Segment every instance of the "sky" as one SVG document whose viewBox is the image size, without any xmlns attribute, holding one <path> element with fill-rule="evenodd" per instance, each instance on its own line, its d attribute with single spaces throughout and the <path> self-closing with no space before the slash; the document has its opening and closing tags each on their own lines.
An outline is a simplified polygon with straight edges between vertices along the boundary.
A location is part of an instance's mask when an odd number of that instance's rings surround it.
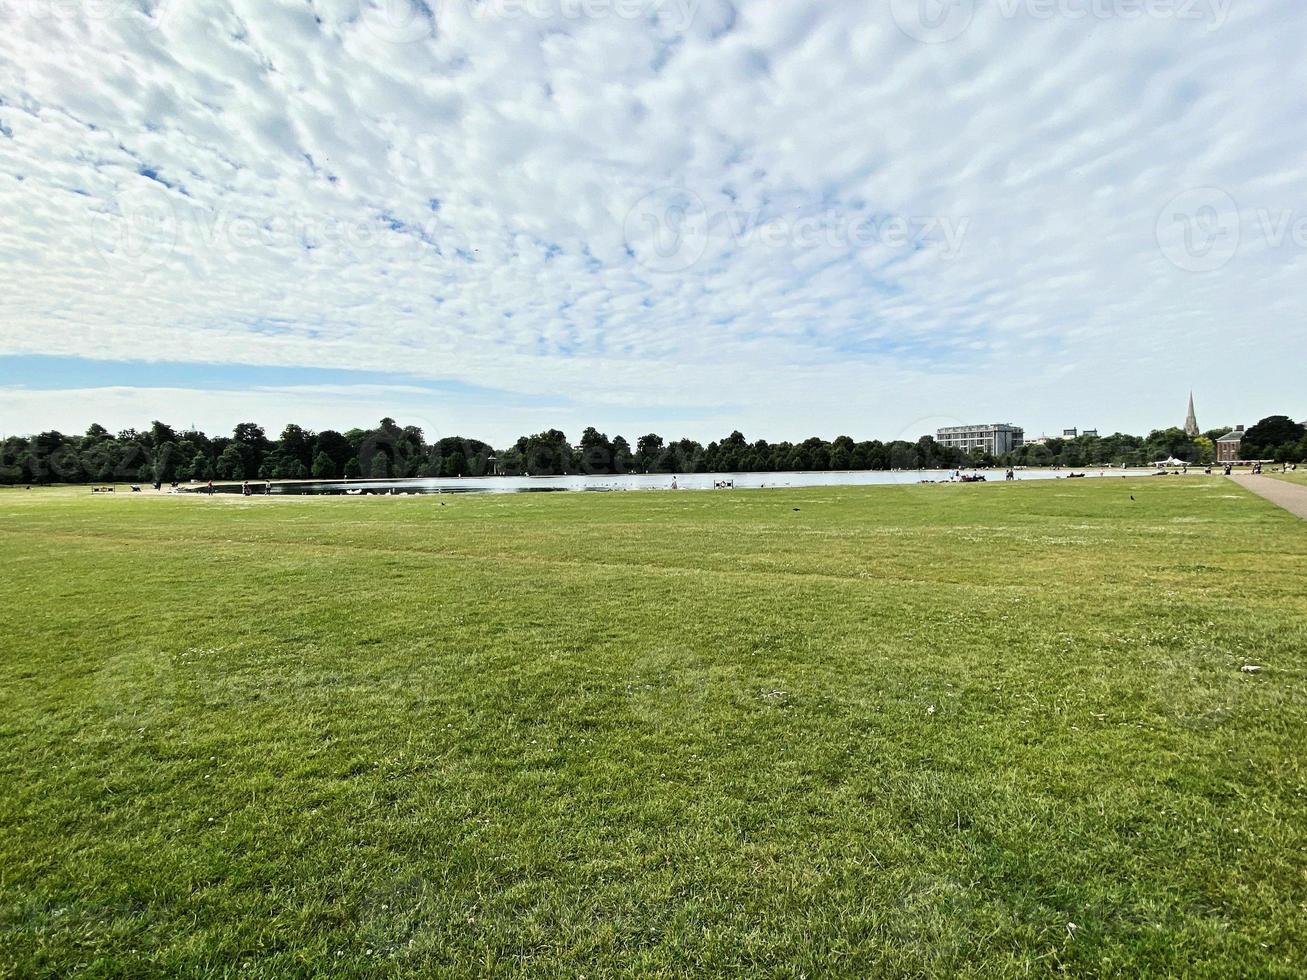
<svg viewBox="0 0 1307 980">
<path fill-rule="evenodd" d="M 1006 421 L 1037 435 L 1073 426 L 1136 432 L 1182 423 L 1191 388 L 1203 429 L 1251 423 L 1274 412 L 1307 418 L 1307 4 L 1294 0 L 165 0 L 0 0 L 0 434 L 168 423 L 223 433 L 242 420 L 341 429 L 391 416 L 436 438 L 460 433 L 501 444 L 546 428 L 713 439 L 740 428 L 750 438 L 917 438 L 941 425 Z"/>
</svg>

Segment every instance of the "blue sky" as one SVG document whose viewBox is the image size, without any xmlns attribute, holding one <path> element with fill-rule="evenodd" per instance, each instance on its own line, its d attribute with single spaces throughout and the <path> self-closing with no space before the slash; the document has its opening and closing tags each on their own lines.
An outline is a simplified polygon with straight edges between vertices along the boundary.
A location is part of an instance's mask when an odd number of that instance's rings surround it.
<svg viewBox="0 0 1307 980">
<path fill-rule="evenodd" d="M 455 381 L 436 381 L 401 372 L 360 371 L 334 368 L 166 361 L 103 361 L 71 356 L 33 355 L 10 355 L 0 358 L 0 385 L 35 390 L 60 390 L 68 388 L 95 388 L 126 384 L 144 388 L 180 387 L 198 390 L 250 389 L 289 386 L 419 386 L 435 394 L 450 397 L 474 396 L 503 397 L 502 393 Z"/>
<path fill-rule="evenodd" d="M 915 437 L 944 423 L 1008 420 L 1036 433 L 1074 426 L 1137 431 L 1180 422 L 1192 387 L 1204 427 L 1251 422 L 1272 411 L 1307 416 L 1302 383 L 1307 261 L 1307 65 L 1300 56 L 1307 6 L 1286 2 L 1075 0 L 898 0 L 815 3 L 783 0 L 450 0 L 410 7 L 405 0 L 103 0 L 85 4 L 17 4 L 0 39 L 0 432 L 146 425 L 152 417 L 222 432 L 241 420 L 340 428 L 390 415 L 439 436 L 457 432 L 501 442 L 548 427 L 715 438 L 738 426 L 752 437 Z"/>
</svg>

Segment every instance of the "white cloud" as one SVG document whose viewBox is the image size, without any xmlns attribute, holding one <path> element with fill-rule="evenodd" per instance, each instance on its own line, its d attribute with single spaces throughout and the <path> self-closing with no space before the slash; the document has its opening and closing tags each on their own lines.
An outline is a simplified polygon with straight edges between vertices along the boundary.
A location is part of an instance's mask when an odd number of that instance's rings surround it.
<svg viewBox="0 0 1307 980">
<path fill-rule="evenodd" d="M 0 352 L 395 370 L 559 399 L 561 416 L 614 429 L 660 428 L 709 438 L 736 424 L 771 439 L 822 433 L 889 437 L 931 415 L 1013 419 L 1035 429 L 1074 424 L 1139 428 L 1175 422 L 1192 384 L 1209 423 L 1248 421 L 1265 408 L 1300 412 L 1307 204 L 1303 180 L 1306 9 L 1296 5 L 1176 5 L 979 0 L 953 40 L 924 44 L 902 28 L 903 4 L 654 0 L 596 3 L 441 0 L 413 18 L 400 1 L 157 3 L 1 1 L 7 30 L 0 34 L 0 261 L 7 277 L 0 309 Z M 292 389 L 256 403 L 318 425 L 345 423 L 318 394 Z M 46 427 L 54 395 L 0 393 L 6 427 Z M 500 440 L 556 421 L 538 406 L 465 426 Z M 1234 209 L 1167 214 L 1182 190 L 1215 188 Z M 691 192 L 688 210 L 631 211 L 667 187 Z M 952 250 L 917 232 L 927 224 L 952 233 Z M 646 407 L 648 424 L 633 422 L 615 406 Z M 719 405 L 690 421 L 678 409 Z M 1232 377 L 1257 376 L 1256 394 Z"/>
</svg>

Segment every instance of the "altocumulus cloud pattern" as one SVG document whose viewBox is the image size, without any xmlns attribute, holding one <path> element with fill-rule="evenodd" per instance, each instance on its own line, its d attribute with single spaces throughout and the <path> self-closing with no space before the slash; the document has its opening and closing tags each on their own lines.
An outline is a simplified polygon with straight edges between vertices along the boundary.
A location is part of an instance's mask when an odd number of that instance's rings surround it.
<svg viewBox="0 0 1307 980">
<path fill-rule="evenodd" d="M 828 2 L 692 0 L 234 0 L 230 2 L 5 0 L 0 45 L 0 248 L 5 274 L 0 354 L 286 366 L 286 379 L 205 395 L 219 428 L 241 415 L 352 422 L 408 410 L 436 432 L 464 423 L 495 439 L 547 424 L 643 424 L 712 437 L 739 423 L 778 438 L 822 432 L 916 437 L 932 412 L 1007 417 L 1013 399 L 993 382 L 1019 379 L 1027 414 L 1075 412 L 1105 428 L 1137 424 L 1140 410 L 1174 414 L 1176 388 L 1157 389 L 1157 377 L 1257 371 L 1270 399 L 1294 385 L 1283 339 L 1306 322 L 1307 195 L 1304 190 L 1307 7 L 1297 4 L 1003 0 Z M 138 386 L 126 369 L 118 385 L 67 390 L 3 378 L 10 428 L 96 413 L 163 414 L 187 389 Z M 403 375 L 417 384 L 296 385 L 290 368 Z M 421 379 L 449 381 L 445 407 L 434 417 Z M 1127 391 L 1135 407 L 1113 417 Z"/>
</svg>

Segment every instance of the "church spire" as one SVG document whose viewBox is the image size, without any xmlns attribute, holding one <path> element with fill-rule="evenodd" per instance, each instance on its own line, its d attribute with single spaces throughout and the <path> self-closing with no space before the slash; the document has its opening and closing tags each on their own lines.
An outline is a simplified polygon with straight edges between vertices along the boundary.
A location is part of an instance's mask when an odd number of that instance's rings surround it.
<svg viewBox="0 0 1307 980">
<path fill-rule="evenodd" d="M 1184 428 L 1186 435 L 1193 437 L 1199 435 L 1199 430 L 1196 418 L 1192 390 L 1189 395 L 1188 410 Z"/>
</svg>

